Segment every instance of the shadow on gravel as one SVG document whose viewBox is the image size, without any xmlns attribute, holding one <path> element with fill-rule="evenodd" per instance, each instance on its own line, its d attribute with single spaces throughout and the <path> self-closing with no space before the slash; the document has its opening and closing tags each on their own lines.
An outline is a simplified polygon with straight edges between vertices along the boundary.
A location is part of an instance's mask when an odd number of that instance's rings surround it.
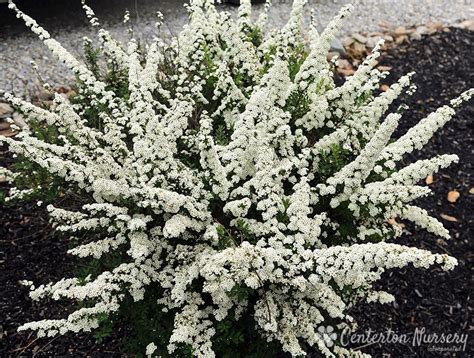
<svg viewBox="0 0 474 358">
<path fill-rule="evenodd" d="M 66 31 L 73 28 L 84 26 L 88 23 L 81 6 L 81 0 L 14 0 L 19 8 L 33 18 L 39 23 L 48 25 L 48 30 L 55 31 Z M 87 0 L 86 3 L 93 8 L 97 15 L 103 23 L 116 23 L 121 22 L 124 14 L 124 10 L 127 9 L 132 13 L 134 17 L 149 16 L 150 13 L 155 14 L 158 9 L 169 17 L 182 16 L 185 12 L 183 5 L 187 1 L 181 0 Z M 16 18 L 14 13 L 8 9 L 7 4 L 1 2 L 0 7 L 0 37 L 17 35 L 29 32 L 22 22 Z"/>
</svg>

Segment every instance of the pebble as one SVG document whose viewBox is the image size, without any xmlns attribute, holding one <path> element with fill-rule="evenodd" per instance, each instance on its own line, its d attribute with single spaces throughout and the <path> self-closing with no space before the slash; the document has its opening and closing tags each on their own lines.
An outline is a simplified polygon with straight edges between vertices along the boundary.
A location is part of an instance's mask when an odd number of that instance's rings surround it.
<svg viewBox="0 0 474 358">
<path fill-rule="evenodd" d="M 376 47 L 374 46 L 383 38 L 380 36 L 372 36 L 374 37 L 370 37 L 367 39 L 366 46 L 371 49 L 372 48 Z"/>
<path fill-rule="evenodd" d="M 9 114 L 13 112 L 13 108 L 7 103 L 0 103 L 0 116 L 4 116 Z"/>
<path fill-rule="evenodd" d="M 450 0 L 422 1 L 423 5 L 414 0 L 363 0 L 356 6 L 351 16 L 347 18 L 340 35 L 340 39 L 355 32 L 374 32 L 386 28 L 400 28 L 417 24 L 437 23 L 454 24 L 467 19 L 472 19 L 472 1 L 458 0 Z M 23 97 L 31 97 L 42 88 L 40 79 L 29 63 L 32 59 L 36 62 L 42 79 L 55 87 L 70 83 L 74 79 L 69 70 L 57 62 L 41 42 L 26 29 L 22 32 L 11 37 L 6 26 L 0 23 L 0 90 L 8 91 Z M 159 2 L 152 0 L 142 0 L 138 3 L 130 0 L 116 0 L 113 6 L 104 5 L 100 12 L 99 19 L 110 32 L 121 40 L 127 40 L 128 34 L 122 22 L 125 9 L 134 9 L 137 3 L 137 11 L 132 11 L 132 20 L 135 33 L 140 35 L 141 41 L 154 37 L 155 14 L 158 9 L 164 13 L 166 33 L 177 34 L 185 23 L 187 15 L 181 1 L 164 0 Z M 63 25 L 59 31 L 53 22 L 45 26 L 59 42 L 75 55 L 81 56 L 82 36 L 95 37 L 95 32 L 88 26 L 80 25 L 76 22 L 68 27 Z M 354 1 L 348 0 L 320 1 L 309 1 L 308 10 L 312 7 L 316 10 L 318 28 L 322 29 L 344 4 Z M 275 1 L 269 13 L 269 28 L 279 27 L 287 21 L 291 8 L 292 0 L 286 1 Z M 235 17 L 238 9 L 229 5 L 224 5 L 219 8 L 228 11 Z M 473 21 L 464 23 L 465 28 L 473 28 Z M 259 12 L 264 5 L 254 5 L 255 12 Z M 306 11 L 307 15 L 306 23 L 308 23 L 310 11 Z M 66 19 L 56 20 L 62 24 Z"/>
<path fill-rule="evenodd" d="M 360 43 L 365 44 L 367 41 L 367 37 L 364 36 L 358 33 L 354 33 L 356 34 L 353 34 L 353 38 Z"/>
<path fill-rule="evenodd" d="M 341 41 L 340 39 L 336 38 L 331 44 L 330 52 L 335 52 L 341 55 L 344 55 L 345 53 L 345 49 L 344 45 Z"/>
</svg>

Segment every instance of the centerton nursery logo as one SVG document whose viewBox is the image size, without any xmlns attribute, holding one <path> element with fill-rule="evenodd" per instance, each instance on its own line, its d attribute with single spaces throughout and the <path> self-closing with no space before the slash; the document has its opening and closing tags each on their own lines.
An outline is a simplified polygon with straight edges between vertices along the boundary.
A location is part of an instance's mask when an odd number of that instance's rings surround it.
<svg viewBox="0 0 474 358">
<path fill-rule="evenodd" d="M 328 348 L 332 347 L 337 338 L 337 334 L 332 326 L 320 326 L 317 330 L 317 334 L 319 338 L 323 340 L 325 344 Z"/>
<path fill-rule="evenodd" d="M 425 327 L 415 328 L 414 332 L 399 334 L 389 328 L 383 332 L 376 332 L 370 329 L 360 332 L 352 332 L 348 329 L 343 330 L 339 335 L 332 326 L 322 326 L 317 329 L 317 334 L 325 343 L 328 348 L 332 347 L 338 339 L 341 346 L 357 346 L 364 347 L 368 345 L 379 344 L 397 344 L 410 345 L 414 347 L 426 347 L 427 351 L 442 352 L 465 352 L 468 338 L 468 334 L 463 334 L 447 332 L 440 333 L 432 332 L 428 332 Z"/>
</svg>

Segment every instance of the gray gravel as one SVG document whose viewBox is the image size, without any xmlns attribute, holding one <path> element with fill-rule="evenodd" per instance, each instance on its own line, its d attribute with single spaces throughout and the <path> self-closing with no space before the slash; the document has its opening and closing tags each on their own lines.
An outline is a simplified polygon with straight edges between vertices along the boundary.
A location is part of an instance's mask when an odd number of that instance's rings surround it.
<svg viewBox="0 0 474 358">
<path fill-rule="evenodd" d="M 15 33 L 12 29 L 18 30 L 18 23 L 13 27 L 0 27 L 0 89 L 12 92 L 20 96 L 29 96 L 40 88 L 40 81 L 45 81 L 54 86 L 67 85 L 71 80 L 71 74 L 67 69 L 58 64 L 41 42 L 25 30 Z M 422 24 L 429 22 L 442 22 L 448 24 L 456 23 L 462 20 L 474 18 L 473 0 L 360 0 L 352 15 L 346 22 L 341 36 L 347 33 L 362 31 L 379 31 L 381 21 L 388 23 L 392 26 L 406 26 Z M 127 8 L 131 11 L 136 34 L 140 34 L 144 40 L 153 35 L 156 10 L 164 12 L 168 32 L 177 34 L 187 18 L 181 1 L 165 0 L 158 1 L 150 0 L 115 0 L 114 5 L 94 4 L 98 6 L 97 13 L 103 24 L 120 39 L 127 39 L 122 22 L 123 11 Z M 60 42 L 73 53 L 80 56 L 83 36 L 94 37 L 94 31 L 86 25 L 85 16 L 79 12 L 72 17 L 70 13 L 65 12 L 50 19 L 46 18 L 47 27 Z M 309 0 L 309 8 L 314 8 L 321 28 L 337 13 L 341 6 L 349 2 L 345 0 Z M 287 20 L 291 7 L 292 0 L 273 0 L 274 4 L 270 13 L 269 29 L 280 25 Z M 32 59 L 39 65 L 39 74 L 34 71 L 29 63 Z M 223 6 L 220 8 L 236 13 L 236 7 Z M 259 11 L 263 5 L 256 5 L 254 10 Z"/>
</svg>

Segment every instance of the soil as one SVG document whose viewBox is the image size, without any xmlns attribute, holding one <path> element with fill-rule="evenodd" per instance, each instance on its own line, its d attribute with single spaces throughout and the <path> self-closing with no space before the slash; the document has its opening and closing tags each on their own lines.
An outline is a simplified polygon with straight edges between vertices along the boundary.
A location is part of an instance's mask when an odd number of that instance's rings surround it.
<svg viewBox="0 0 474 358">
<path fill-rule="evenodd" d="M 410 267 L 385 273 L 377 287 L 396 296 L 396 302 L 386 305 L 360 304 L 353 313 L 362 333 L 370 328 L 373 332 L 382 333 L 390 329 L 397 334 L 405 334 L 411 339 L 408 344 L 370 344 L 361 350 L 377 357 L 434 357 L 449 356 L 459 357 L 470 356 L 474 353 L 472 334 L 466 345 L 465 352 L 441 352 L 436 347 L 448 349 L 457 348 L 456 344 L 432 344 L 412 345 L 413 336 L 424 328 L 427 334 L 469 334 L 472 329 L 472 307 L 473 219 L 473 195 L 468 192 L 473 186 L 473 145 L 472 119 L 474 115 L 474 100 L 460 107 L 454 118 L 441 129 L 421 151 L 412 154 L 406 163 L 444 153 L 457 154 L 460 158 L 459 164 L 455 164 L 435 175 L 430 186 L 434 194 L 430 197 L 419 200 L 418 204 L 440 220 L 451 233 L 452 238 L 448 240 L 441 239 L 423 230 L 407 224 L 404 236 L 397 240 L 401 244 L 425 249 L 438 253 L 446 253 L 457 258 L 460 264 L 452 272 L 444 272 L 437 268 L 421 270 Z M 474 32 L 452 28 L 445 31 L 390 50 L 379 64 L 393 67 L 390 77 L 385 81 L 388 85 L 404 74 L 413 71 L 417 72 L 412 81 L 418 86 L 417 92 L 410 98 L 394 104 L 394 108 L 405 102 L 410 108 L 404 115 L 398 129 L 398 135 L 402 134 L 421 119 L 474 85 L 474 60 L 472 54 L 474 50 Z M 454 189 L 462 195 L 454 204 L 447 201 L 447 193 Z M 458 222 L 450 222 L 443 219 L 441 213 L 456 218 Z M 353 347 L 365 345 L 355 343 Z"/>
<path fill-rule="evenodd" d="M 469 123 L 474 114 L 474 106 L 473 101 L 463 106 L 456 115 L 432 140 L 423 151 L 414 153 L 407 161 L 430 157 L 440 153 L 457 153 L 460 157 L 460 163 L 452 166 L 435 176 L 431 185 L 434 195 L 420 201 L 420 205 L 442 221 L 451 232 L 452 239 L 447 241 L 408 225 L 404 228 L 408 233 L 397 242 L 441 253 L 448 253 L 460 260 L 456 270 L 445 273 L 435 267 L 426 271 L 410 268 L 387 272 L 376 286 L 395 295 L 396 302 L 388 305 L 362 304 L 352 311 L 359 324 L 361 335 L 368 328 L 377 333 L 392 331 L 412 338 L 415 330 L 425 328 L 426 333 L 448 333 L 469 334 L 472 310 L 471 295 L 472 245 L 470 241 L 472 234 L 473 195 L 468 192 L 474 185 L 472 181 L 473 135 Z M 24 279 L 42 283 L 58 280 L 65 275 L 71 275 L 77 263 L 66 252 L 68 248 L 67 242 L 53 235 L 45 210 L 34 202 L 0 206 L 0 356 L 32 356 L 70 355 L 107 356 L 121 355 L 119 339 L 125 334 L 120 329 L 113 332 L 112 336 L 98 344 L 92 336 L 86 334 L 37 339 L 32 333 L 15 331 L 22 323 L 47 317 L 60 317 L 71 308 L 66 302 L 32 302 L 28 296 L 28 290 L 17 282 Z M 426 115 L 473 85 L 474 69 L 474 32 L 452 28 L 447 32 L 441 32 L 391 50 L 384 56 L 381 65 L 394 67 L 386 83 L 391 83 L 406 72 L 417 71 L 414 80 L 418 87 L 417 94 L 404 101 L 410 108 L 405 114 L 397 134 L 402 134 Z M 366 346 L 360 350 L 378 357 L 413 357 L 468 356 L 474 351 L 471 338 L 462 352 L 442 352 L 438 349 L 456 349 L 458 345 L 426 344 L 414 347 L 411 342 L 391 344 L 368 343 L 352 344 L 353 347 Z M 447 201 L 447 192 L 456 190 L 462 195 L 454 205 Z M 10 160 L 4 148 L 0 154 L 0 166 Z M 446 214 L 456 218 L 456 222 L 445 221 L 439 214 Z"/>
</svg>

